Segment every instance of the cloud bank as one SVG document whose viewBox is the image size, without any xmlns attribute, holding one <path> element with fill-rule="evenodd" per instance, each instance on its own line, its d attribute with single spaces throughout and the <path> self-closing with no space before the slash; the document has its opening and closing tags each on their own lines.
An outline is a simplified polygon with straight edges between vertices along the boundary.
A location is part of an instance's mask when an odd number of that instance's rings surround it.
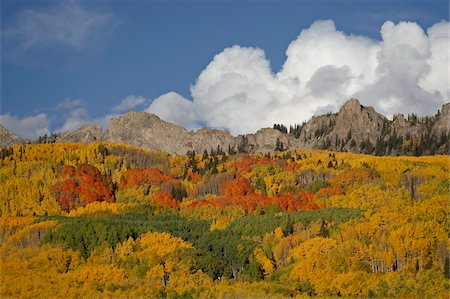
<svg viewBox="0 0 450 299">
<path fill-rule="evenodd" d="M 308 119 L 315 114 L 336 110 L 341 105 L 350 97 L 357 97 L 365 105 L 370 105 L 383 114 L 404 113 L 434 114 L 450 97 L 448 48 L 450 27 L 449 22 L 443 21 L 435 24 L 425 32 L 418 24 L 411 22 L 402 22 L 395 24 L 389 21 L 385 22 L 381 29 L 381 41 L 375 40 L 362 36 L 349 35 L 336 29 L 334 22 L 330 20 L 321 20 L 314 23 L 308 28 L 301 31 L 298 37 L 292 41 L 286 51 L 286 60 L 279 73 L 273 73 L 263 50 L 258 48 L 234 46 L 225 49 L 214 57 L 207 67 L 202 71 L 196 82 L 191 88 L 192 100 L 188 100 L 173 92 L 168 93 L 155 99 L 146 111 L 155 113 L 165 120 L 194 129 L 204 125 L 209 127 L 227 129 L 234 134 L 253 132 L 262 127 L 271 126 L 275 123 L 296 124 Z"/>
<path fill-rule="evenodd" d="M 147 99 L 141 96 L 137 96 L 131 95 L 125 98 L 118 104 L 112 108 L 112 111 L 117 112 L 124 112 L 129 110 L 134 109 L 147 103 L 148 101 Z"/>
<path fill-rule="evenodd" d="M 46 134 L 50 134 L 49 130 L 51 122 L 49 118 L 46 113 L 42 113 L 35 116 L 21 118 L 7 114 L 0 115 L 0 124 L 4 126 L 13 132 L 21 137 L 30 139 L 34 139 L 38 137 Z"/>
<path fill-rule="evenodd" d="M 286 60 L 279 72 L 273 73 L 263 50 L 258 48 L 235 46 L 230 47 L 217 54 L 190 88 L 192 99 L 187 99 L 174 92 L 168 92 L 151 101 L 141 96 L 128 96 L 110 109 L 112 113 L 97 117 L 91 117 L 81 99 L 65 99 L 56 106 L 56 112 L 64 118 L 64 124 L 55 131 L 69 131 L 77 129 L 82 123 L 96 123 L 106 127 L 110 119 L 124 112 L 150 104 L 144 111 L 154 113 L 165 120 L 192 129 L 203 127 L 226 129 L 233 134 L 250 133 L 264 127 L 271 127 L 274 123 L 295 124 L 308 120 L 311 116 L 337 110 L 348 98 L 356 97 L 365 105 L 373 106 L 377 111 L 389 116 L 395 113 L 417 113 L 421 115 L 435 114 L 440 107 L 450 99 L 449 62 L 450 23 L 446 21 L 436 23 L 425 31 L 417 24 L 412 22 L 401 22 L 397 24 L 387 21 L 381 26 L 381 41 L 361 36 L 350 35 L 336 29 L 334 22 L 330 20 L 321 20 L 302 30 L 296 39 L 291 42 L 286 51 Z M 6 114 L 0 115 L 0 123 L 23 137 L 34 138 L 50 132 L 51 122 L 47 114 L 42 113 L 35 116 L 20 118 Z M 60 42 L 83 41 L 82 34 Z"/>
</svg>

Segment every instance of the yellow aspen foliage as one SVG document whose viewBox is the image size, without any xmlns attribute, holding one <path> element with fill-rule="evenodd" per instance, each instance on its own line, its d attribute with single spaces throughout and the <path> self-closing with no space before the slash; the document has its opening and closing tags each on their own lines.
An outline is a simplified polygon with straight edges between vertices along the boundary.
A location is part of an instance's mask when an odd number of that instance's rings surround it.
<svg viewBox="0 0 450 299">
<path fill-rule="evenodd" d="M 264 275 L 266 276 L 270 276 L 274 271 L 274 266 L 271 260 L 270 260 L 262 249 L 258 247 L 254 250 L 253 254 L 256 260 L 257 261 L 261 264 L 262 268 L 264 271 Z"/>
<path fill-rule="evenodd" d="M 192 246 L 191 244 L 177 237 L 174 237 L 167 233 L 158 233 L 148 233 L 144 234 L 139 238 L 136 241 L 140 248 L 144 248 L 139 253 L 140 256 L 153 255 L 160 257 L 162 257 L 180 248 L 191 248 Z"/>
<path fill-rule="evenodd" d="M 274 230 L 274 234 L 276 238 L 280 240 L 281 239 L 284 237 L 284 233 L 282 227 L 278 227 Z"/>
<path fill-rule="evenodd" d="M 34 247 L 38 246 L 45 236 L 48 231 L 53 229 L 58 225 L 57 221 L 52 220 L 50 221 L 46 221 L 28 225 L 15 233 L 12 237 L 10 237 L 8 241 L 8 245 L 14 247 L 19 247 L 23 248 L 28 247 Z"/>
<path fill-rule="evenodd" d="M 131 256 L 137 250 L 137 246 L 136 241 L 132 240 L 134 239 L 130 237 L 129 239 L 117 245 L 116 246 L 114 253 L 120 258 L 123 259 L 125 259 Z"/>
<path fill-rule="evenodd" d="M 203 288 L 207 289 L 213 287 L 213 282 L 211 278 L 200 270 L 196 271 L 197 272 L 191 274 L 189 268 L 181 268 L 177 271 L 172 273 L 167 283 L 166 289 L 168 296 L 175 295 L 180 296 L 189 291 L 190 292 L 193 290 Z"/>
<path fill-rule="evenodd" d="M 163 265 L 158 264 L 150 269 L 146 274 L 145 279 L 146 277 L 146 282 L 153 288 L 151 289 L 155 289 L 159 292 L 163 290 L 165 286 L 166 282 L 165 281 L 165 274 L 166 276 L 165 270 Z"/>
<path fill-rule="evenodd" d="M 117 260 L 113 249 L 107 242 L 103 242 L 100 246 L 96 247 L 88 258 L 87 263 L 93 266 L 97 265 L 98 264 L 111 264 Z"/>
<path fill-rule="evenodd" d="M 0 217 L 0 243 L 4 243 L 7 239 L 17 231 L 28 225 L 32 223 L 35 219 L 34 217 L 24 217 L 6 216 L 2 216 L 4 217 Z"/>
<path fill-rule="evenodd" d="M 295 261 L 291 273 L 291 279 L 299 281 L 309 281 L 314 287 L 315 291 L 318 295 L 333 294 L 335 291 L 329 283 L 327 278 L 332 276 L 334 273 L 330 267 L 331 261 L 331 257 L 330 252 L 336 247 L 337 243 L 335 239 L 316 237 L 305 242 L 293 249 L 290 252 Z"/>
<path fill-rule="evenodd" d="M 292 284 L 280 282 L 270 282 L 266 281 L 250 282 L 233 281 L 227 280 L 216 282 L 212 288 L 204 290 L 201 294 L 200 298 L 276 298 L 286 298 L 286 294 L 292 293 L 295 294 L 295 298 L 311 298 L 307 294 L 303 295 L 296 290 L 296 286 Z"/>
<path fill-rule="evenodd" d="M 86 265 L 75 270 L 70 273 L 71 284 L 79 289 L 77 291 L 87 297 L 92 296 L 98 296 L 103 293 L 108 296 L 108 291 L 112 286 L 119 287 L 124 285 L 127 279 L 126 270 L 118 268 L 113 265 L 97 265 L 94 267 Z"/>
<path fill-rule="evenodd" d="M 28 297 L 39 298 L 43 296 L 48 297 L 56 297 L 59 290 L 65 288 L 67 289 L 70 282 L 62 277 L 71 271 L 75 270 L 83 264 L 83 260 L 80 254 L 71 250 L 64 250 L 58 247 L 53 247 L 45 244 L 44 246 L 35 248 L 29 247 L 14 250 L 7 256 L 0 257 L 0 279 L 2 282 L 0 285 L 0 297 Z"/>
<path fill-rule="evenodd" d="M 234 218 L 230 215 L 226 215 L 228 216 L 224 216 L 220 217 L 212 222 L 210 228 L 210 230 L 224 230 Z"/>
<path fill-rule="evenodd" d="M 114 214 L 118 214 L 122 213 L 124 209 L 127 205 L 126 204 L 118 203 L 110 203 L 106 201 L 96 201 L 91 203 L 90 203 L 85 206 L 78 207 L 78 208 L 70 211 L 69 214 L 70 217 L 75 217 L 94 213 L 103 212 L 110 212 Z"/>
<path fill-rule="evenodd" d="M 289 260 L 290 255 L 290 251 L 297 246 L 303 241 L 303 238 L 298 234 L 294 234 L 281 239 L 279 241 L 273 248 L 272 253 L 273 251 L 273 257 L 276 263 L 278 269 L 279 268 L 280 268 L 287 265 Z"/>
<path fill-rule="evenodd" d="M 189 159 L 187 156 L 183 156 L 175 155 L 177 156 L 173 156 L 170 161 L 170 174 L 175 177 L 182 177 L 184 172 L 184 170 L 189 161 Z"/>
</svg>

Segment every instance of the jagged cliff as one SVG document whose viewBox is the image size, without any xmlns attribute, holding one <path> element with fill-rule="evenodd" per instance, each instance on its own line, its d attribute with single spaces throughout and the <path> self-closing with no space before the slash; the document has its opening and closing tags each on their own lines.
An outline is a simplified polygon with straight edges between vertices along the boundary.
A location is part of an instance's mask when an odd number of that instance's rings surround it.
<svg viewBox="0 0 450 299">
<path fill-rule="evenodd" d="M 0 148 L 6 147 L 8 146 L 20 144 L 25 142 L 25 140 L 6 129 L 4 126 L 0 125 Z"/>
<path fill-rule="evenodd" d="M 450 104 L 445 104 L 439 113 L 434 116 L 417 117 L 414 113 L 406 118 L 401 114 L 395 115 L 391 121 L 371 108 L 361 105 L 357 99 L 349 99 L 340 109 L 337 113 L 324 115 L 313 118 L 298 128 L 297 133 L 302 147 L 315 148 L 371 154 L 384 155 L 396 155 L 400 154 L 415 155 L 442 153 L 449 153 L 450 115 Z"/>
<path fill-rule="evenodd" d="M 289 146 L 291 145 L 293 138 L 276 130 L 268 128 L 262 129 L 254 134 L 248 134 L 244 136 L 232 136 L 229 132 L 221 130 L 213 130 L 204 128 L 194 132 L 164 121 L 155 115 L 143 112 L 131 111 L 115 119 L 112 119 L 110 124 L 103 136 L 103 140 L 130 144 L 152 150 L 161 150 L 173 154 L 184 154 L 188 151 L 195 150 L 198 154 L 205 150 L 210 151 L 224 150 L 224 151 L 241 149 L 247 151 L 270 151 L 274 150 L 277 139 Z"/>
<path fill-rule="evenodd" d="M 276 129 L 264 128 L 252 134 L 233 136 L 228 131 L 208 129 L 204 128 L 197 131 L 190 131 L 182 127 L 161 120 L 158 116 L 144 112 L 131 111 L 111 120 L 108 128 L 104 131 L 99 125 L 83 125 L 75 131 L 54 134 L 50 136 L 41 137 L 37 142 L 76 142 L 109 141 L 129 144 L 151 150 L 164 151 L 173 154 L 184 154 L 188 151 L 193 151 L 200 153 L 204 151 L 231 151 L 266 152 L 281 148 L 287 149 L 303 147 L 317 149 L 324 149 L 382 155 L 395 155 L 399 154 L 414 155 L 441 153 L 449 153 L 450 115 L 450 104 L 445 104 L 436 116 L 419 117 L 409 114 L 406 119 L 403 115 L 396 115 L 390 120 L 378 113 L 371 107 L 362 106 L 357 99 L 350 99 L 342 106 L 338 112 L 314 117 L 290 132 L 283 126 L 278 125 Z M 0 136 L 1 146 L 20 143 L 24 141 L 0 126 Z"/>
</svg>

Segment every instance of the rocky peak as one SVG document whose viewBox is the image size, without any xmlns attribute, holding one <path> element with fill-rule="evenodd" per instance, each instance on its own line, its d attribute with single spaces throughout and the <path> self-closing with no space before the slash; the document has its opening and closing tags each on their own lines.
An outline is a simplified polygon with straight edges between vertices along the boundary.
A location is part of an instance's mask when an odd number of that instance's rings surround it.
<svg viewBox="0 0 450 299">
<path fill-rule="evenodd" d="M 25 140 L 18 136 L 13 133 L 4 127 L 5 126 L 0 125 L 0 148 L 20 144 L 25 142 Z"/>
<path fill-rule="evenodd" d="M 101 141 L 103 138 L 103 131 L 100 125 L 92 124 L 82 124 L 77 130 L 70 132 L 63 132 L 56 134 L 55 142 L 59 143 L 68 142 L 75 142 L 88 143 L 96 141 Z"/>
<path fill-rule="evenodd" d="M 368 107 L 361 105 L 357 99 L 350 99 L 342 106 L 337 115 L 334 133 L 341 139 L 347 138 L 349 131 L 353 139 L 358 140 L 364 140 L 369 139 L 371 143 L 375 143 L 378 136 L 378 131 L 382 129 L 383 124 L 387 119 L 383 116 L 375 111 L 372 107 Z"/>
<path fill-rule="evenodd" d="M 278 130 L 270 128 L 263 128 L 259 130 L 254 134 L 249 134 L 245 135 L 247 140 L 249 151 L 269 152 L 274 150 L 277 140 L 281 142 L 285 148 L 297 148 L 298 140 L 294 138 L 290 135 L 282 133 Z"/>
<path fill-rule="evenodd" d="M 105 134 L 105 140 L 114 142 L 125 143 L 145 148 L 151 150 L 160 150 L 172 153 L 181 153 L 185 154 L 187 150 L 192 147 L 189 143 L 190 136 L 192 133 L 185 129 L 176 125 L 163 121 L 156 115 L 145 112 L 130 111 L 116 118 L 111 119 L 109 126 Z"/>
<path fill-rule="evenodd" d="M 356 113 L 363 110 L 364 106 L 361 105 L 358 99 L 352 98 L 348 100 L 340 107 L 339 113 L 343 112 L 344 111 L 351 111 L 352 113 Z"/>
<path fill-rule="evenodd" d="M 58 133 L 37 142 L 77 142 L 108 141 L 129 144 L 151 150 L 165 151 L 171 154 L 184 154 L 188 151 L 194 150 L 198 153 L 212 150 L 217 151 L 219 146 L 225 153 L 230 147 L 236 150 L 240 148 L 250 152 L 262 152 L 273 151 L 278 141 L 282 142 L 285 148 L 301 148 L 299 147 L 382 154 L 413 154 L 442 153 L 447 152 L 450 147 L 450 103 L 443 105 L 441 111 L 435 116 L 420 118 L 414 117 L 406 119 L 402 114 L 396 115 L 392 121 L 377 112 L 371 107 L 364 106 L 356 99 L 350 99 L 340 108 L 339 112 L 314 117 L 300 126 L 296 134 L 286 134 L 276 129 L 264 128 L 252 134 L 233 136 L 227 131 L 203 128 L 195 132 L 165 121 L 152 113 L 131 111 L 111 120 L 108 128 L 105 132 L 99 125 L 83 125 L 75 131 L 71 132 Z M 5 146 L 26 142 L 0 125 L 0 146 Z"/>
<path fill-rule="evenodd" d="M 442 107 L 439 114 L 436 115 L 436 121 L 433 127 L 432 132 L 433 134 L 438 135 L 443 134 L 441 133 L 449 134 L 450 132 L 450 103 L 445 103 Z"/>
</svg>

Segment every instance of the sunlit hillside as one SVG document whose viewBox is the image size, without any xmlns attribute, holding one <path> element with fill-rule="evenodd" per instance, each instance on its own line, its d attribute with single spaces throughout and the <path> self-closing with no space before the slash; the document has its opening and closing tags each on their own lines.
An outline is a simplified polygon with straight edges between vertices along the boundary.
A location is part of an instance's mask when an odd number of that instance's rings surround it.
<svg viewBox="0 0 450 299">
<path fill-rule="evenodd" d="M 35 298 L 89 298 L 194 297 L 209 298 L 335 296 L 449 298 L 449 227 L 450 157 L 445 155 L 416 157 L 379 157 L 337 152 L 302 150 L 259 154 L 189 153 L 183 156 L 174 156 L 114 143 L 92 143 L 88 144 L 42 144 L 7 147 L 0 150 L 0 297 Z"/>
</svg>

